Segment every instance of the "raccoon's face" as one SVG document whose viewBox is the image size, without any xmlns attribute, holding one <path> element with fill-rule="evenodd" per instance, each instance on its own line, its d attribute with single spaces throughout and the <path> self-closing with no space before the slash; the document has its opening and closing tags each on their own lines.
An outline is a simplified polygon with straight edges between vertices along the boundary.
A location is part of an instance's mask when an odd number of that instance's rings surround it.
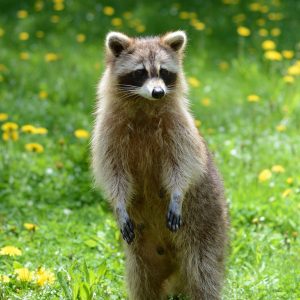
<svg viewBox="0 0 300 300">
<path fill-rule="evenodd" d="M 157 100 L 163 98 L 175 90 L 179 72 L 181 71 L 181 58 L 186 42 L 186 34 L 180 30 L 160 37 L 137 39 L 130 38 L 122 33 L 114 32 L 109 33 L 106 40 L 106 45 L 112 72 L 116 76 L 117 82 L 117 88 L 119 92 L 126 94 L 125 97 L 136 97 L 140 96 L 150 100 Z"/>
</svg>

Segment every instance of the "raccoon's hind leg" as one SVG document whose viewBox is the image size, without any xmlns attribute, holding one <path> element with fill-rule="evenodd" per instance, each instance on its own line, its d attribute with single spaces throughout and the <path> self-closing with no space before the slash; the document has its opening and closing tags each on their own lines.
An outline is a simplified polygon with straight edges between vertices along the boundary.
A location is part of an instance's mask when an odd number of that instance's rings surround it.
<svg viewBox="0 0 300 300">
<path fill-rule="evenodd" d="M 145 225 L 145 228 L 139 230 L 137 225 L 136 236 L 134 242 L 130 245 L 126 245 L 125 249 L 126 253 L 126 269 L 128 289 L 129 290 L 130 300 L 163 300 L 167 299 L 167 295 L 168 293 L 165 288 L 165 283 L 175 271 L 178 267 L 177 263 L 174 262 L 174 254 L 170 252 L 170 249 L 163 239 L 159 238 L 158 234 L 155 230 L 153 231 Z"/>
<path fill-rule="evenodd" d="M 126 260 L 126 273 L 129 298 L 131 300 L 166 300 L 167 298 L 162 295 L 161 290 L 161 283 L 157 279 L 153 273 L 153 269 L 144 263 L 142 259 L 129 251 L 128 250 Z"/>
<path fill-rule="evenodd" d="M 223 264 L 219 262 L 219 258 L 213 253 L 200 251 L 195 249 L 196 250 L 186 254 L 187 256 L 183 263 L 185 264 L 184 269 L 187 284 L 186 287 L 186 294 L 190 300 L 220 300 L 221 296 L 220 295 L 223 277 L 222 275 L 223 271 Z"/>
</svg>

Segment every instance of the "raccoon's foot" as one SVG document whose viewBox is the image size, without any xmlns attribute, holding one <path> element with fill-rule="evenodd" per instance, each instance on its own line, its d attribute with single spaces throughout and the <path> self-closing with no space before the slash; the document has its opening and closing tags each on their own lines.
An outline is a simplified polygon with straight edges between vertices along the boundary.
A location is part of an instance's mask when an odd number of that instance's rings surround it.
<svg viewBox="0 0 300 300">
<path fill-rule="evenodd" d="M 172 232 L 176 232 L 181 226 L 182 224 L 182 218 L 181 214 L 182 208 L 182 201 L 181 197 L 179 193 L 174 193 L 170 202 L 168 211 L 167 216 L 167 226 Z"/>
<path fill-rule="evenodd" d="M 134 231 L 134 225 L 131 219 L 130 219 L 125 207 L 121 206 L 116 209 L 117 217 L 121 233 L 124 240 L 129 244 L 131 244 L 134 239 L 135 236 Z"/>
</svg>

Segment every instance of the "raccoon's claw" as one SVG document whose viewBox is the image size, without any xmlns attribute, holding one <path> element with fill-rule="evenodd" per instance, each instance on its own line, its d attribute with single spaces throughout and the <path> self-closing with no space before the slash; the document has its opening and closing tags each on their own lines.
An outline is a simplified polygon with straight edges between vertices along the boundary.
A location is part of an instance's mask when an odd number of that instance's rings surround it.
<svg viewBox="0 0 300 300">
<path fill-rule="evenodd" d="M 167 227 L 173 232 L 175 232 L 181 227 L 182 223 L 181 214 L 176 212 L 171 209 L 169 209 L 167 216 Z"/>
<path fill-rule="evenodd" d="M 135 236 L 134 231 L 134 226 L 132 221 L 129 218 L 125 220 L 125 223 L 123 223 L 120 230 L 122 234 L 123 239 L 129 244 L 131 244 L 133 241 Z"/>
</svg>

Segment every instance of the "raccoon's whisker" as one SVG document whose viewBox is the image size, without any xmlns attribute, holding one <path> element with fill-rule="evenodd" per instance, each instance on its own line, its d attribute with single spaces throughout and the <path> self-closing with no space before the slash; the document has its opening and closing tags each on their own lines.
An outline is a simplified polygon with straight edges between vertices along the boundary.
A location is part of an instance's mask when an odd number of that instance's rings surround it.
<svg viewBox="0 0 300 300">
<path fill-rule="evenodd" d="M 126 94 L 118 94 L 120 95 L 119 100 L 125 100 L 130 98 L 131 99 L 137 99 L 138 97 L 138 95 L 130 93 Z"/>
<path fill-rule="evenodd" d="M 136 94 L 136 90 L 124 89 L 120 89 L 121 92 L 134 95 Z"/>
</svg>

